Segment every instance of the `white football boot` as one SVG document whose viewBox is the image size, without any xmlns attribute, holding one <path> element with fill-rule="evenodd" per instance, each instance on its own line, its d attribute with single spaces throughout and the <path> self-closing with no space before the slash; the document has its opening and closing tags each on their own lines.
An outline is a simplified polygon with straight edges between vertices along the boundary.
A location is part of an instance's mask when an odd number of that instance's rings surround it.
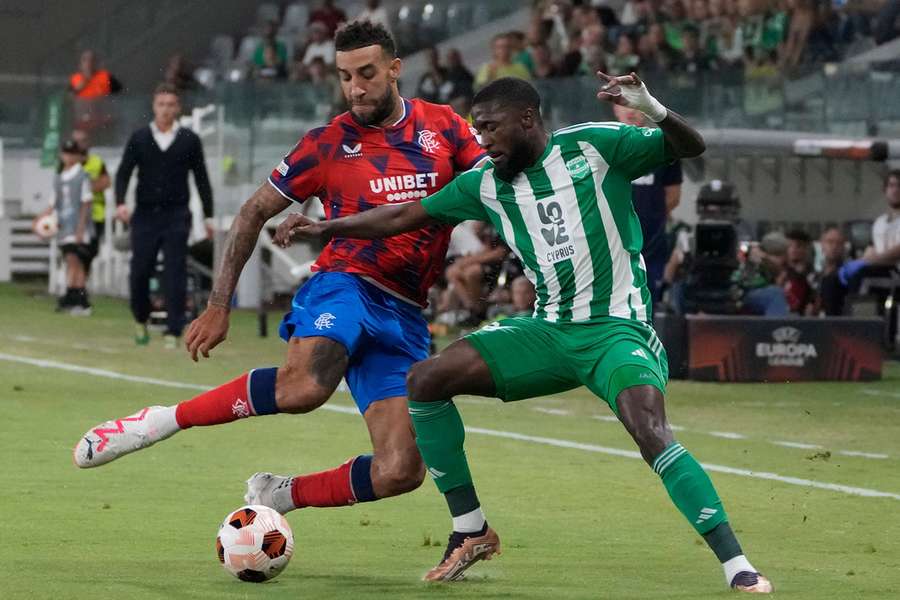
<svg viewBox="0 0 900 600">
<path fill-rule="evenodd" d="M 125 455 L 150 446 L 173 435 L 180 430 L 175 419 L 175 407 L 151 406 L 127 417 L 102 423 L 87 431 L 73 449 L 73 460 L 77 467 L 88 468 L 103 465 Z"/>
<path fill-rule="evenodd" d="M 269 507 L 283 515 L 290 511 L 295 509 L 291 492 L 292 477 L 278 476 L 268 472 L 257 472 L 247 480 L 247 491 L 244 497 L 245 503 L 249 505 L 261 505 Z"/>
</svg>

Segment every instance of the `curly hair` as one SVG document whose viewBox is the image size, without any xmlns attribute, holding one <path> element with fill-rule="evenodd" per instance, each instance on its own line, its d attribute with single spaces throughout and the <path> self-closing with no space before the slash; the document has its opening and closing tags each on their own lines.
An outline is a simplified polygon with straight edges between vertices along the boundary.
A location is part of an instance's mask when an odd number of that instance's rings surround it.
<svg viewBox="0 0 900 600">
<path fill-rule="evenodd" d="M 373 45 L 379 45 L 388 56 L 396 58 L 396 45 L 391 35 L 383 25 L 365 20 L 351 22 L 338 29 L 335 35 L 335 50 L 340 51 L 349 51 Z"/>
</svg>

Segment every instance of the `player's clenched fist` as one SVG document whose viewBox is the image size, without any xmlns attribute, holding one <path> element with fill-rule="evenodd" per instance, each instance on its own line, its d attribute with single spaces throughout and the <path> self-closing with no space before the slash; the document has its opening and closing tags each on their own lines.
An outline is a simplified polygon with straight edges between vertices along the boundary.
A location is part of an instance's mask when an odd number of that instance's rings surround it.
<svg viewBox="0 0 900 600">
<path fill-rule="evenodd" d="M 295 213 L 289 215 L 276 229 L 273 241 L 276 245 L 285 248 L 291 245 L 294 240 L 302 239 L 309 240 L 319 238 L 324 232 L 324 225 L 320 222 L 312 220 L 305 216 Z"/>
</svg>

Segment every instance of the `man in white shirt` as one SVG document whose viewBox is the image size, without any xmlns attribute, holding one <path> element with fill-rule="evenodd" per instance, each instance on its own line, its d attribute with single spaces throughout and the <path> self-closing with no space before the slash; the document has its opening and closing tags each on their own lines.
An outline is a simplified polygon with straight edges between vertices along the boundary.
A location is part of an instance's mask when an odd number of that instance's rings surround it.
<svg viewBox="0 0 900 600">
<path fill-rule="evenodd" d="M 885 177 L 883 187 L 888 210 L 876 219 L 872 228 L 872 245 L 867 248 L 862 258 L 848 262 L 839 271 L 841 282 L 851 289 L 857 288 L 862 277 L 887 275 L 891 271 L 900 267 L 900 170 L 891 170 Z"/>
<path fill-rule="evenodd" d="M 888 207 L 887 211 L 875 220 L 872 230 L 872 238 L 873 246 L 868 249 L 862 258 L 872 265 L 879 265 L 900 267 L 900 170 L 892 170 L 886 176 L 884 182 L 884 192 Z"/>
<path fill-rule="evenodd" d="M 333 65 L 335 61 L 335 47 L 333 39 L 329 36 L 327 28 L 324 24 L 318 21 L 313 21 L 309 26 L 310 40 L 305 50 L 302 61 L 304 65 L 309 66 L 316 57 L 321 57 L 327 65 Z"/>
</svg>

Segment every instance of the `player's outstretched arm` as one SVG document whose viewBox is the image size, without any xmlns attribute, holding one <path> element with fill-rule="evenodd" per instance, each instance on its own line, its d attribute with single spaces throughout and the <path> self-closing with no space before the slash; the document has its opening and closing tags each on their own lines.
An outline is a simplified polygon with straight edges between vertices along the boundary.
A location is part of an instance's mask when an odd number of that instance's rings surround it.
<svg viewBox="0 0 900 600">
<path fill-rule="evenodd" d="M 426 212 L 421 202 L 413 201 L 399 204 L 384 205 L 357 214 L 326 221 L 314 221 L 302 215 L 292 214 L 279 226 L 273 239 L 275 243 L 283 247 L 289 247 L 294 240 L 340 237 L 362 239 L 377 239 L 389 237 L 402 233 L 419 229 L 434 221 Z"/>
<path fill-rule="evenodd" d="M 269 183 L 263 183 L 253 195 L 243 204 L 228 233 L 220 265 L 214 281 L 207 308 L 189 327 L 185 336 L 185 345 L 193 360 L 198 361 L 198 353 L 208 358 L 208 351 L 226 339 L 231 299 L 243 267 L 255 248 L 261 229 L 268 220 L 288 207 L 291 202 L 285 198 Z"/>
<path fill-rule="evenodd" d="M 649 93 L 648 89 L 635 73 L 616 77 L 598 71 L 597 75 L 603 84 L 597 95 L 598 99 L 610 102 L 638 110 L 658 125 L 663 132 L 668 153 L 673 158 L 693 158 L 705 152 L 705 143 L 700 133 L 695 129 L 680 115 L 665 107 Z"/>
</svg>

